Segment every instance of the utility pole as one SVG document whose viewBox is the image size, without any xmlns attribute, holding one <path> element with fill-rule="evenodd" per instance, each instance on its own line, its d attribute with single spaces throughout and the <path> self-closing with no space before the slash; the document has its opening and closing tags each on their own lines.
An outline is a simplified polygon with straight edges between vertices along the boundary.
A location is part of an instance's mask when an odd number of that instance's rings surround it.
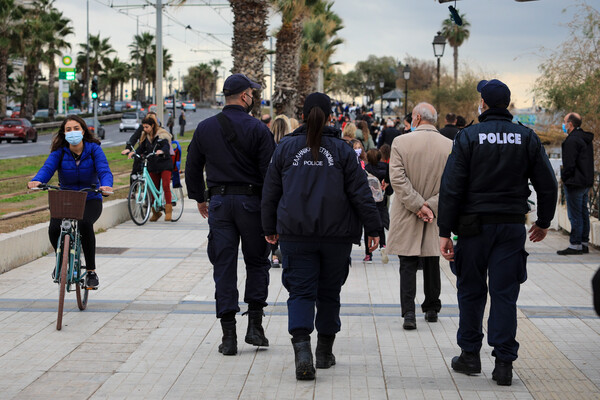
<svg viewBox="0 0 600 400">
<path fill-rule="evenodd" d="M 273 38 L 274 37 L 270 36 L 270 79 L 271 83 L 270 88 L 270 102 L 269 100 L 270 108 L 270 115 L 272 119 L 273 117 L 273 87 L 274 83 L 273 74 Z"/>
<path fill-rule="evenodd" d="M 162 0 L 157 0 L 156 5 L 156 93 L 157 116 L 159 120 L 164 122 L 164 113 L 163 84 L 162 80 L 163 76 L 163 59 L 162 36 Z"/>
<path fill-rule="evenodd" d="M 86 17 L 87 21 L 86 36 L 86 76 L 84 88 L 85 100 L 85 112 L 88 112 L 89 96 L 89 0 L 87 0 L 87 10 Z M 65 108 L 65 113 L 67 111 Z"/>
</svg>

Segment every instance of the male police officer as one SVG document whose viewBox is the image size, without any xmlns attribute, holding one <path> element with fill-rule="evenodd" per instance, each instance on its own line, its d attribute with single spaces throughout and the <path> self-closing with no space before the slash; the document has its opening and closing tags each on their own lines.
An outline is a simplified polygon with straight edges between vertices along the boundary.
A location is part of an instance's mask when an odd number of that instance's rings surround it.
<svg viewBox="0 0 600 400">
<path fill-rule="evenodd" d="M 209 231 L 207 252 L 214 269 L 216 312 L 221 321 L 223 336 L 219 351 L 225 355 L 236 355 L 237 343 L 235 314 L 240 311 L 238 304 L 237 275 L 238 246 L 241 238 L 243 255 L 246 266 L 246 282 L 244 300 L 248 305 L 249 319 L 245 342 L 257 346 L 269 346 L 262 325 L 263 308 L 267 305 L 266 301 L 268 290 L 270 264 L 267 257 L 267 244 L 262 233 L 260 208 L 262 185 L 275 145 L 272 134 L 264 123 L 248 114 L 253 104 L 252 90 L 261 87 L 242 74 L 234 74 L 226 79 L 223 89 L 226 105 L 219 115 L 206 119 L 198 125 L 188 149 L 185 175 L 189 198 L 197 201 L 200 214 L 209 221 Z M 203 172 L 206 168 L 207 189 L 206 194 Z"/>
<path fill-rule="evenodd" d="M 483 338 L 482 321 L 487 295 L 486 279 L 488 275 L 491 304 L 488 326 L 488 344 L 494 348 L 492 354 L 496 359 L 492 377 L 500 385 L 512 385 L 512 361 L 516 360 L 519 343 L 515 340 L 517 327 L 516 304 L 521 283 L 526 280 L 525 215 L 528 211 L 527 199 L 530 193 L 528 183 L 529 178 L 538 195 L 538 219 L 529 230 L 531 242 L 543 241 L 554 214 L 557 195 L 557 182 L 546 154 L 536 133 L 524 126 L 512 123 L 512 116 L 507 109 L 510 103 L 510 90 L 504 83 L 495 79 L 480 82 L 477 87 L 482 96 L 480 123 L 465 128 L 457 134 L 442 179 L 439 200 L 438 225 L 440 229 L 440 249 L 445 259 L 455 262 L 452 266 L 457 277 L 458 300 L 460 315 L 457 341 L 462 350 L 461 355 L 452 359 L 452 367 L 455 371 L 471 375 L 481 373 L 480 350 Z M 458 243 L 455 250 L 450 237 L 452 231 L 458 234 Z"/>
</svg>

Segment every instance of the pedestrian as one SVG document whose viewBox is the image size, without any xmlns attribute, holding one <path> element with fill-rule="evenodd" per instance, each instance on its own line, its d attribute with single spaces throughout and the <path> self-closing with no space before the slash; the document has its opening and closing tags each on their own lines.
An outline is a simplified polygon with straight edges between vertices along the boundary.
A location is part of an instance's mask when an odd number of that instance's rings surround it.
<svg viewBox="0 0 600 400">
<path fill-rule="evenodd" d="M 342 131 L 343 139 L 349 142 L 356 139 L 356 134 L 357 128 L 355 124 L 353 123 L 350 123 L 346 124 Z"/>
<path fill-rule="evenodd" d="M 390 162 L 390 178 L 392 187 L 395 192 L 396 199 L 391 206 L 391 223 L 387 250 L 389 254 L 398 254 L 400 262 L 400 294 L 402 315 L 404 319 L 403 327 L 406 331 L 416 329 L 415 299 L 416 293 L 417 270 L 422 266 L 425 298 L 421 306 L 426 322 L 437 322 L 441 304 L 440 298 L 441 284 L 439 260 L 438 239 L 439 235 L 436 221 L 440 183 L 444 167 L 452 146 L 452 142 L 439 134 L 435 126 L 437 119 L 437 113 L 434 107 L 427 103 L 420 103 L 412 110 L 412 126 L 414 130 L 411 134 L 398 136 L 392 144 Z"/>
<path fill-rule="evenodd" d="M 127 141 L 125 145 L 125 149 L 120 153 L 123 155 L 128 155 L 134 148 L 138 143 L 143 132 L 143 127 L 140 122 L 139 126 Z M 132 184 L 136 177 L 142 173 L 142 161 L 138 158 L 133 159 L 132 170 L 130 174 L 130 185 Z M 149 111 L 145 116 L 155 118 L 158 123 L 155 111 Z"/>
<path fill-rule="evenodd" d="M 282 140 L 275 151 L 265 179 L 262 202 L 263 226 L 267 241 L 274 244 L 279 238 L 283 259 L 282 281 L 288 292 L 288 329 L 294 349 L 296 378 L 302 381 L 315 379 L 315 366 L 311 349 L 310 336 L 316 326 L 318 334 L 315 356 L 317 368 L 329 368 L 336 363 L 332 348 L 336 333 L 340 331 L 340 291 L 348 275 L 352 243 L 359 243 L 361 235 L 361 219 L 369 235 L 368 245 L 372 250 L 377 248 L 381 223 L 365 174 L 359 166 L 354 152 L 339 136 L 339 131 L 326 125 L 331 113 L 330 98 L 322 93 L 312 93 L 306 97 L 303 108 L 303 125 Z"/>
<path fill-rule="evenodd" d="M 135 153 L 144 156 L 153 153 L 156 155 L 148 159 L 148 170 L 155 187 L 158 188 L 162 185 L 165 201 L 165 221 L 171 221 L 172 215 L 172 195 L 170 189 L 171 179 L 173 167 L 173 161 L 170 153 L 172 148 L 171 143 L 171 135 L 164 129 L 159 127 L 156 119 L 151 116 L 147 116 L 142 122 L 143 132 L 139 140 L 140 144 L 136 151 L 128 153 L 128 158 L 132 158 Z M 162 216 L 162 212 L 156 210 L 152 207 L 152 216 L 148 221 L 155 222 Z"/>
<path fill-rule="evenodd" d="M 169 116 L 167 122 L 167 126 L 172 137 L 174 137 L 173 136 L 174 118 L 172 112 L 169 112 Z"/>
<path fill-rule="evenodd" d="M 189 145 L 185 171 L 185 177 L 189 198 L 197 201 L 198 210 L 203 218 L 208 218 L 209 228 L 207 252 L 214 269 L 216 313 L 221 322 L 223 336 L 219 351 L 224 355 L 233 355 L 237 353 L 236 313 L 240 311 L 238 304 L 237 273 L 238 246 L 241 239 L 246 272 L 244 300 L 248 305 L 248 326 L 244 342 L 257 346 L 268 346 L 269 342 L 264 333 L 262 325 L 263 309 L 267 304 L 270 264 L 268 258 L 268 252 L 261 225 L 260 198 L 265 174 L 275 147 L 273 136 L 266 125 L 259 120 L 249 115 L 253 105 L 252 89 L 261 89 L 259 85 L 240 73 L 229 76 L 224 83 L 223 90 L 226 105 L 220 114 L 206 119 L 199 124 Z M 206 172 L 206 194 L 204 172 Z"/>
<path fill-rule="evenodd" d="M 466 125 L 466 120 L 463 116 L 459 115 L 456 118 L 456 126 L 459 130 L 465 127 Z"/>
<path fill-rule="evenodd" d="M 441 128 L 439 132 L 444 136 L 450 139 L 450 140 L 454 140 L 454 138 L 460 129 L 456 127 L 456 121 L 457 119 L 456 114 L 452 113 L 448 113 L 445 118 L 446 124 L 443 128 Z"/>
<path fill-rule="evenodd" d="M 520 286 L 527 278 L 525 242 L 525 215 L 528 211 L 529 179 L 538 195 L 537 220 L 529 231 L 529 239 L 533 242 L 544 240 L 554 214 L 557 196 L 557 181 L 539 137 L 529 128 L 512 122 L 513 117 L 507 109 L 510 103 L 510 90 L 502 81 L 494 80 L 478 82 L 477 89 L 481 96 L 479 123 L 465 128 L 456 136 L 442 179 L 439 200 L 438 221 L 441 253 L 446 260 L 451 261 L 451 267 L 457 278 L 457 295 L 460 314 L 457 341 L 462 351 L 460 355 L 452 359 L 451 366 L 455 371 L 469 375 L 481 373 L 480 351 L 483 337 L 482 322 L 489 288 L 491 303 L 488 322 L 488 343 L 493 349 L 492 354 L 496 359 L 492 377 L 498 385 L 512 385 L 512 362 L 516 360 L 519 345 L 516 340 L 517 326 L 517 302 Z M 451 232 L 458 234 L 458 241 L 455 248 L 451 239 Z"/>
<path fill-rule="evenodd" d="M 282 114 L 276 117 L 272 122 L 270 120 L 270 128 L 273 134 L 274 139 L 276 144 L 280 142 L 283 137 L 291 132 L 291 126 L 290 121 L 288 117 Z"/>
<path fill-rule="evenodd" d="M 270 129 L 271 129 L 271 123 L 272 119 L 270 114 L 263 114 L 261 117 L 261 121 Z"/>
<path fill-rule="evenodd" d="M 382 155 L 380 151 L 376 149 L 372 149 L 367 151 L 366 155 L 368 163 L 365 167 L 366 172 L 374 176 L 379 180 L 383 194 L 381 202 L 376 200 L 376 204 L 382 224 L 382 228 L 379 232 L 379 246 L 382 262 L 386 265 L 389 261 L 386 246 L 386 239 L 385 230 L 389 229 L 390 221 L 389 211 L 387 207 L 387 197 L 393 193 L 390 183 L 389 165 L 382 161 Z M 370 263 L 373 255 L 367 246 L 365 246 L 365 258 L 363 261 Z M 365 230 L 364 238 L 364 242 L 367 243 L 367 233 Z"/>
<path fill-rule="evenodd" d="M 79 190 L 95 186 L 102 190 L 104 194 L 112 194 L 113 178 L 106 156 L 100 146 L 100 141 L 91 133 L 84 120 L 76 115 L 68 115 L 63 121 L 57 133 L 53 138 L 51 146 L 51 152 L 40 170 L 28 184 L 28 188 L 32 189 L 49 182 L 56 171 L 58 171 L 59 187 L 64 190 Z M 86 201 L 83 219 L 78 221 L 78 228 L 81 235 L 81 243 L 85 259 L 86 277 L 85 287 L 96 288 L 99 284 L 99 279 L 96 273 L 96 242 L 93 224 L 97 221 L 102 212 L 102 197 L 100 193 L 88 192 Z M 61 230 L 62 219 L 51 218 L 48 231 L 48 235 L 52 246 L 56 252 Z M 53 275 L 54 279 L 59 278 Z"/>
<path fill-rule="evenodd" d="M 581 129 L 582 120 L 579 114 L 571 112 L 564 117 L 562 128 L 564 133 L 568 135 L 562 143 L 562 160 L 561 179 L 564 186 L 568 216 L 571 226 L 569 245 L 566 249 L 557 251 L 557 255 L 575 255 L 589 252 L 590 219 L 588 205 L 588 196 L 594 181 L 594 162 L 593 141 L 594 135 Z"/>
<path fill-rule="evenodd" d="M 186 118 L 186 116 L 184 110 L 182 110 L 180 115 L 179 118 L 180 133 L 180 137 L 183 137 L 185 132 Z"/>
<path fill-rule="evenodd" d="M 372 149 L 376 149 L 376 147 L 369 130 L 367 122 L 363 120 L 357 120 L 356 123 L 356 132 L 355 134 L 357 139 L 361 141 L 365 150 L 368 151 Z"/>
<path fill-rule="evenodd" d="M 402 135 L 400 131 L 394 127 L 394 121 L 391 119 L 387 119 L 386 124 L 386 128 L 382 130 L 380 135 L 379 135 L 377 147 L 380 148 L 385 144 L 392 145 L 394 139 L 400 135 Z"/>
</svg>

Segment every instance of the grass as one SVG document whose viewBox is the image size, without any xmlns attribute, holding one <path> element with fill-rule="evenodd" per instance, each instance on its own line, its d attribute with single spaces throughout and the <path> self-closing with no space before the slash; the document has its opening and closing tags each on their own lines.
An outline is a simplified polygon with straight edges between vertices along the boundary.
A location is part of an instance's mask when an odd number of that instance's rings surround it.
<svg viewBox="0 0 600 400">
<path fill-rule="evenodd" d="M 18 202 L 18 203 L 34 199 L 38 197 L 44 193 L 30 193 L 32 194 L 28 194 L 18 195 L 2 199 L 0 199 L 0 203 L 5 203 Z"/>
</svg>

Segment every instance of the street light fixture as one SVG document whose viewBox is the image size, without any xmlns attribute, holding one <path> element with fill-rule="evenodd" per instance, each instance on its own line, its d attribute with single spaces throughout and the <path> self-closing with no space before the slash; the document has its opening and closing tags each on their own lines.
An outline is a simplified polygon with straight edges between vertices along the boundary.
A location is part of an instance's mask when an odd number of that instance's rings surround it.
<svg viewBox="0 0 600 400">
<path fill-rule="evenodd" d="M 405 116 L 407 115 L 408 95 L 408 87 L 407 85 L 410 78 L 411 69 L 410 69 L 409 65 L 406 65 L 403 70 L 403 76 L 405 80 Z"/>
<path fill-rule="evenodd" d="M 380 106 L 381 112 L 381 116 L 383 122 L 383 90 L 385 82 L 383 78 L 381 78 L 379 84 L 381 91 L 381 108 Z"/>
<path fill-rule="evenodd" d="M 438 31 L 436 36 L 434 38 L 432 43 L 434 52 L 434 55 L 437 59 L 437 91 L 436 95 L 437 103 L 437 112 L 439 113 L 440 109 L 439 100 L 440 74 L 440 58 L 443 56 L 446 43 L 446 38 L 440 34 L 442 33 Z"/>
</svg>

